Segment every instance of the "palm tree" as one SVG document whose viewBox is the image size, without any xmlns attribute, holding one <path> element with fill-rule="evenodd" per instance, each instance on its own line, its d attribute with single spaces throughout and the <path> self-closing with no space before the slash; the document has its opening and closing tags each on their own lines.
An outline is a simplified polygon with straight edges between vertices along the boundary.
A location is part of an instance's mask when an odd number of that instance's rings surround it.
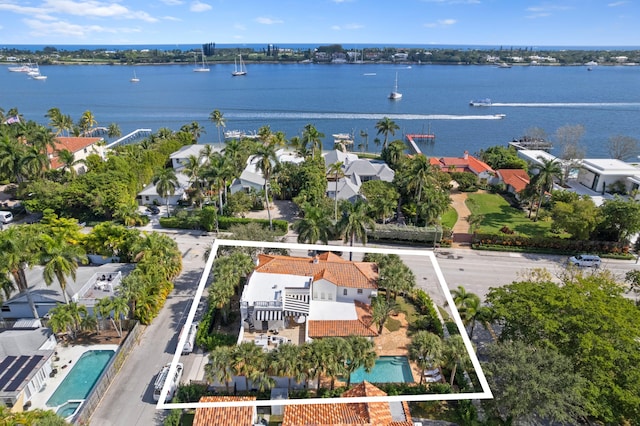
<svg viewBox="0 0 640 426">
<path fill-rule="evenodd" d="M 68 171 L 72 178 L 76 176 L 76 171 L 74 167 L 75 165 L 80 163 L 82 161 L 76 161 L 74 153 L 66 149 L 61 149 L 63 150 L 58 151 L 58 158 L 60 162 L 61 162 L 63 166 L 63 170 Z"/>
<path fill-rule="evenodd" d="M 346 338 L 350 348 L 348 361 L 345 365 L 345 374 L 347 378 L 347 388 L 349 388 L 351 383 L 351 374 L 359 368 L 363 366 L 366 372 L 370 372 L 374 366 L 377 357 L 374 344 L 371 340 L 361 336 L 350 336 Z"/>
<path fill-rule="evenodd" d="M 297 241 L 300 243 L 306 243 L 315 244 L 320 241 L 327 245 L 331 232 L 332 224 L 322 208 L 317 206 L 313 206 L 306 204 L 303 209 L 304 217 L 293 224 L 293 228 L 298 234 Z"/>
<path fill-rule="evenodd" d="M 191 134 L 192 142 L 197 143 L 202 133 L 206 133 L 205 129 L 197 121 L 193 121 L 189 124 L 186 124 L 181 127 L 181 131 Z"/>
<path fill-rule="evenodd" d="M 462 366 L 462 368 L 466 368 L 469 363 L 469 359 L 466 347 L 460 334 L 454 334 L 445 340 L 443 351 L 443 361 L 445 365 L 451 372 L 449 385 L 453 386 L 456 373 L 458 366 Z"/>
<path fill-rule="evenodd" d="M 365 130 L 361 130 L 360 133 L 360 135 L 364 140 L 363 146 L 366 152 L 368 152 L 369 148 L 368 143 L 368 132 Z"/>
<path fill-rule="evenodd" d="M 422 384 L 424 379 L 424 371 L 427 369 L 440 364 L 443 352 L 443 344 L 441 338 L 435 334 L 425 330 L 419 330 L 412 338 L 409 347 L 409 355 L 411 359 L 415 360 L 422 371 L 421 372 L 420 384 Z"/>
<path fill-rule="evenodd" d="M 84 260 L 84 250 L 79 246 L 67 243 L 64 239 L 59 236 L 53 237 L 45 234 L 41 236 L 42 250 L 40 261 L 44 265 L 43 274 L 44 280 L 47 285 L 51 285 L 55 276 L 59 284 L 66 304 L 70 303 L 66 289 L 68 275 L 75 281 L 78 262 Z"/>
<path fill-rule="evenodd" d="M 209 116 L 209 120 L 216 126 L 218 133 L 218 142 L 222 142 L 221 133 L 221 132 L 220 128 L 224 128 L 226 126 L 225 119 L 223 115 L 223 113 L 216 109 L 215 110 L 211 112 Z"/>
<path fill-rule="evenodd" d="M 13 226 L 8 229 L 0 232 L 0 265 L 3 265 L 9 272 L 13 278 L 14 282 L 21 293 L 25 293 L 34 318 L 39 318 L 37 310 L 28 285 L 25 270 L 35 263 L 37 250 L 37 235 L 34 227 L 18 226 Z"/>
<path fill-rule="evenodd" d="M 382 117 L 384 118 L 376 123 L 375 127 L 378 131 L 377 130 L 377 134 L 384 134 L 383 149 L 387 147 L 388 138 L 388 134 L 395 135 L 395 131 L 401 129 L 394 121 L 387 117 Z"/>
<path fill-rule="evenodd" d="M 82 115 L 78 123 L 78 127 L 80 128 L 82 136 L 86 136 L 90 134 L 92 129 L 98 124 L 93 114 L 90 110 L 86 110 Z"/>
<path fill-rule="evenodd" d="M 66 125 L 64 122 L 64 116 L 61 112 L 59 108 L 54 107 L 49 109 L 45 115 L 49 120 L 48 126 L 56 130 L 55 136 L 60 135 L 65 129 Z"/>
<path fill-rule="evenodd" d="M 408 182 L 407 187 L 409 189 L 414 189 L 416 193 L 416 202 L 419 203 L 422 201 L 422 192 L 424 187 L 435 182 L 435 178 L 431 166 L 427 157 L 421 154 L 422 155 L 417 155 L 412 158 L 409 164 L 411 171 L 412 179 Z"/>
<path fill-rule="evenodd" d="M 255 370 L 260 370 L 261 359 L 265 356 L 261 348 L 252 342 L 242 342 L 234 348 L 230 365 L 235 374 L 245 377 L 245 382 L 246 390 L 249 390 L 249 377 L 255 374 Z"/>
<path fill-rule="evenodd" d="M 113 315 L 115 322 L 117 326 L 118 336 L 122 338 L 122 318 L 126 318 L 129 311 L 129 306 L 128 301 L 125 297 L 121 295 L 111 299 L 111 307 L 113 311 Z"/>
<path fill-rule="evenodd" d="M 396 303 L 392 300 L 388 300 L 380 297 L 373 298 L 371 303 L 372 313 L 372 321 L 378 325 L 378 334 L 382 333 L 385 323 L 389 317 L 396 312 L 397 307 Z"/>
<path fill-rule="evenodd" d="M 227 394 L 229 394 L 229 383 L 233 378 L 232 363 L 231 365 L 233 348 L 226 346 L 217 346 L 210 351 L 209 356 L 209 361 L 205 366 L 205 378 L 208 383 L 220 382 L 224 382 Z"/>
<path fill-rule="evenodd" d="M 407 292 L 411 290 L 416 284 L 416 279 L 413 273 L 401 260 L 397 255 L 388 255 L 393 257 L 393 261 L 381 267 L 379 265 L 379 276 L 378 285 L 386 290 L 386 299 L 389 300 L 392 292 L 393 292 L 395 301 L 397 293 L 402 291 Z"/>
<path fill-rule="evenodd" d="M 41 179 L 44 175 L 44 171 L 49 168 L 50 161 L 45 151 L 42 151 L 35 146 L 27 146 L 21 161 L 21 174 L 28 179 Z"/>
<path fill-rule="evenodd" d="M 0 134 L 0 167 L 7 176 L 14 178 L 16 183 L 22 183 L 24 179 L 22 171 L 22 162 L 25 154 L 26 146 L 18 141 L 17 139 L 12 138 L 7 134 Z"/>
<path fill-rule="evenodd" d="M 541 156 L 537 158 L 541 163 L 534 166 L 533 168 L 538 170 L 538 172 L 533 179 L 539 187 L 538 202 L 534 221 L 537 221 L 538 215 L 544 194 L 544 193 L 552 190 L 554 182 L 554 178 L 559 178 L 562 174 L 562 168 L 559 162 L 555 159 L 546 159 Z"/>
<path fill-rule="evenodd" d="M 333 178 L 335 183 L 334 198 L 334 219 L 337 223 L 338 217 L 338 199 L 337 201 L 339 179 L 345 175 L 342 168 L 345 164 L 341 161 L 339 161 L 330 165 L 327 173 Z"/>
<path fill-rule="evenodd" d="M 287 343 L 279 345 L 276 350 L 271 352 L 272 355 L 270 364 L 274 374 L 277 376 L 283 376 L 288 378 L 288 389 L 291 390 L 291 384 L 292 378 L 297 383 L 302 382 L 305 378 L 303 364 L 301 356 L 301 347 L 296 345 Z"/>
<path fill-rule="evenodd" d="M 311 145 L 312 149 L 312 155 L 315 157 L 317 153 L 322 151 L 322 139 L 326 136 L 317 130 L 312 124 L 307 124 L 304 128 L 302 136 L 302 143 L 306 146 Z"/>
<path fill-rule="evenodd" d="M 110 138 L 119 138 L 122 134 L 121 130 L 118 124 L 116 123 L 110 123 L 107 129 L 107 136 Z"/>
<path fill-rule="evenodd" d="M 171 216 L 170 215 L 169 204 L 169 195 L 174 195 L 176 190 L 179 186 L 179 183 L 173 168 L 164 168 L 154 177 L 153 182 L 156 186 L 157 191 L 159 196 L 165 199 L 167 211 L 167 217 Z"/>
<path fill-rule="evenodd" d="M 256 166 L 259 171 L 261 171 L 264 179 L 264 190 L 270 230 L 273 230 L 272 220 L 271 216 L 269 200 L 269 195 L 270 179 L 273 173 L 274 169 L 278 162 L 275 145 L 271 143 L 259 145 L 256 150 L 255 155 L 257 162 Z"/>
<path fill-rule="evenodd" d="M 346 200 L 342 203 L 341 207 L 343 215 L 338 224 L 338 228 L 344 237 L 344 242 L 350 242 L 350 246 L 353 246 L 354 240 L 359 239 L 365 246 L 367 242 L 367 228 L 375 229 L 375 222 L 368 214 L 368 207 L 365 201 L 359 199 L 353 204 Z M 352 254 L 350 251 L 350 260 L 352 260 Z"/>
</svg>

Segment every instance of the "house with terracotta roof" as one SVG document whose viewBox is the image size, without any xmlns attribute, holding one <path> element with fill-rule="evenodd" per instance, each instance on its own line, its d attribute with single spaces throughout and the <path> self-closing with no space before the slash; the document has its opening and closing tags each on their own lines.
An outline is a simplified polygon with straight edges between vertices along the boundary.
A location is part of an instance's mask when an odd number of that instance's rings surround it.
<svg viewBox="0 0 640 426">
<path fill-rule="evenodd" d="M 370 262 L 354 262 L 345 260 L 333 253 L 329 252 L 313 257 L 297 257 L 259 254 L 258 264 L 247 280 L 240 301 L 240 307 L 243 329 L 280 330 L 292 324 L 305 324 L 305 340 L 321 337 L 359 335 L 369 337 L 377 335 L 372 319 L 370 304 L 370 299 L 377 295 L 377 283 L 378 275 L 377 264 Z"/>
<path fill-rule="evenodd" d="M 59 151 L 67 150 L 74 154 L 74 158 L 76 162 L 84 160 L 91 154 L 96 154 L 104 159 L 104 139 L 101 137 L 66 137 L 58 136 L 55 140 L 55 146 L 47 148 L 51 169 L 58 169 L 64 166 L 58 156 Z M 84 173 L 86 170 L 85 164 L 79 163 L 73 166 L 77 173 Z"/>
<path fill-rule="evenodd" d="M 196 409 L 193 426 L 250 426 L 257 423 L 257 411 L 255 406 L 238 406 L 236 407 L 222 407 L 200 408 Z M 257 397 L 247 396 L 204 396 L 199 399 L 199 403 L 216 402 L 249 401 L 255 401 Z"/>
<path fill-rule="evenodd" d="M 282 426 L 347 426 L 351 425 L 366 426 L 414 426 L 407 402 L 403 401 L 390 401 L 388 402 L 338 403 L 326 404 L 294 404 L 285 406 L 284 411 Z M 388 394 L 365 380 L 342 394 L 342 398 L 365 397 L 384 397 Z"/>
<path fill-rule="evenodd" d="M 495 172 L 489 165 L 469 154 L 466 150 L 462 157 L 430 157 L 429 160 L 431 166 L 439 169 L 444 172 L 469 172 L 475 174 L 480 181 L 488 182 L 495 176 Z"/>
<path fill-rule="evenodd" d="M 504 183 L 506 186 L 507 191 L 513 194 L 518 198 L 520 192 L 524 190 L 529 183 L 530 179 L 528 174 L 526 170 L 520 169 L 499 169 L 496 171 L 496 175 L 500 181 Z"/>
</svg>

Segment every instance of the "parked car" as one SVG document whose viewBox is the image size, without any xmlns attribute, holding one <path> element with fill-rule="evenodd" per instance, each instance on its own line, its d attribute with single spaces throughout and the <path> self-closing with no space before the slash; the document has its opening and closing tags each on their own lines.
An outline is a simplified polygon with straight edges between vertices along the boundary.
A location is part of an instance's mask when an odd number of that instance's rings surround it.
<svg viewBox="0 0 640 426">
<path fill-rule="evenodd" d="M 147 205 L 146 212 L 155 215 L 160 213 L 160 209 L 156 206 L 152 205 L 148 206 Z"/>
<path fill-rule="evenodd" d="M 584 267 L 592 267 L 599 268 L 601 264 L 601 259 L 598 255 L 580 254 L 582 255 L 573 256 L 568 259 L 568 263 L 575 266 Z"/>
</svg>

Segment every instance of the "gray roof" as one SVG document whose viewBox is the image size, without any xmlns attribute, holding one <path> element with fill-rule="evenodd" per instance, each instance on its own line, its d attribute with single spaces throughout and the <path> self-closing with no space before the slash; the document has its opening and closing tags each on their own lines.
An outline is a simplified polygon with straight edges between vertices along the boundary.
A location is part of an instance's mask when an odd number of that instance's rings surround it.
<svg viewBox="0 0 640 426">
<path fill-rule="evenodd" d="M 39 350 L 52 334 L 51 330 L 47 328 L 41 328 L 34 330 L 20 330 L 10 329 L 0 333 L 0 359 L 7 356 L 18 356 L 31 354 Z"/>
</svg>

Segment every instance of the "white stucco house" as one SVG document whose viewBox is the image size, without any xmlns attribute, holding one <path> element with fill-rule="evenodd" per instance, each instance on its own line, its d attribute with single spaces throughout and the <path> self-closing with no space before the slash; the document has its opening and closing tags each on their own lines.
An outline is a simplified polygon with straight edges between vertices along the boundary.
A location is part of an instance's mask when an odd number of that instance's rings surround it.
<svg viewBox="0 0 640 426">
<path fill-rule="evenodd" d="M 240 191 L 250 192 L 254 191 L 258 192 L 264 189 L 265 181 L 262 172 L 257 168 L 258 158 L 252 155 L 247 161 L 247 164 L 240 176 L 233 181 L 230 187 L 230 191 L 232 194 Z M 279 163 L 291 163 L 298 164 L 304 161 L 304 158 L 298 156 L 294 153 L 283 149 L 276 150 L 276 156 Z"/>
<path fill-rule="evenodd" d="M 353 262 L 345 260 L 335 254 L 329 252 L 311 257 L 296 257 L 276 255 L 259 255 L 258 263 L 248 279 L 241 296 L 240 305 L 243 330 L 282 330 L 292 324 L 306 324 L 305 333 L 305 340 L 321 337 L 359 335 L 370 337 L 377 335 L 370 312 L 370 299 L 377 295 L 377 264 L 369 262 Z"/>
</svg>

